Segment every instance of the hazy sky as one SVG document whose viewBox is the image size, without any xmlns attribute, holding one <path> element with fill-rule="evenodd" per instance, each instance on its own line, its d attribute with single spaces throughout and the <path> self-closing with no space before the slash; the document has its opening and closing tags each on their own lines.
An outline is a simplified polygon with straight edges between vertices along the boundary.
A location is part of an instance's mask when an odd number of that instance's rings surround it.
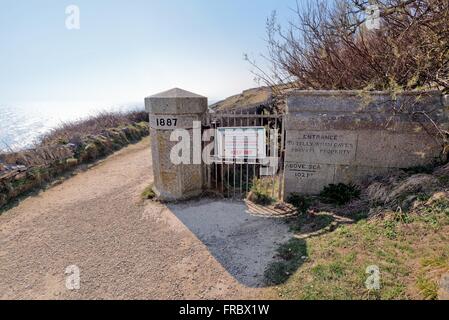
<svg viewBox="0 0 449 320">
<path fill-rule="evenodd" d="M 281 17 L 288 16 L 295 0 L 46 0 L 0 0 L 0 104 L 11 104 L 35 102 L 62 102 L 101 101 L 109 103 L 141 102 L 145 96 L 174 87 L 179 87 L 208 96 L 212 100 L 226 97 L 256 85 L 250 72 L 250 67 L 243 59 L 243 52 L 256 56 L 265 49 L 265 20 L 275 8 Z M 66 7 L 73 4 L 80 8 L 80 30 L 66 30 Z"/>
</svg>

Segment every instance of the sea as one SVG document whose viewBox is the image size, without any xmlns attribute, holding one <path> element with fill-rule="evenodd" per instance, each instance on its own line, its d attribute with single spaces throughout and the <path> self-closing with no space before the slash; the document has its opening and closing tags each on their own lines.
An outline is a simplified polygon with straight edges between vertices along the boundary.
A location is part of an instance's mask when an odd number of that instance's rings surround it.
<svg viewBox="0 0 449 320">
<path fill-rule="evenodd" d="M 143 110 L 143 103 L 110 104 L 94 102 L 84 102 L 80 103 L 37 103 L 14 105 L 8 105 L 0 104 L 0 152 L 6 152 L 19 151 L 31 147 L 40 141 L 40 137 L 51 130 L 66 122 L 81 120 L 104 111 L 118 111 Z"/>
</svg>

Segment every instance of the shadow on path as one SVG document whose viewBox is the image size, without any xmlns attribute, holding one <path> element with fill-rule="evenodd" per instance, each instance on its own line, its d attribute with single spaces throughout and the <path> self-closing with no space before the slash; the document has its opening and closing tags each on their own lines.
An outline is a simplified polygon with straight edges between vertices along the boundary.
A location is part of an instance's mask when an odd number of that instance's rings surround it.
<svg viewBox="0 0 449 320">
<path fill-rule="evenodd" d="M 178 204 L 167 205 L 173 214 L 201 240 L 215 258 L 237 281 L 248 287 L 261 287 L 266 286 L 264 279 L 264 273 L 269 264 L 276 260 L 277 250 L 280 245 L 291 239 L 292 235 L 287 224 L 281 219 L 254 216 L 249 213 L 246 204 L 242 202 L 207 200 L 201 200 Z"/>
</svg>

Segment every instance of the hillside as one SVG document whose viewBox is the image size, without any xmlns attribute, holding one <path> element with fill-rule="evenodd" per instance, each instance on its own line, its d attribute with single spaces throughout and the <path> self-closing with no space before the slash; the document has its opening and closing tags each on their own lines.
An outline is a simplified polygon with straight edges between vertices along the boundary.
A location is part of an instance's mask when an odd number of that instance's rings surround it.
<svg viewBox="0 0 449 320">
<path fill-rule="evenodd" d="M 267 108 L 271 105 L 273 100 L 273 96 L 272 89 L 268 87 L 260 87 L 246 90 L 239 94 L 229 97 L 210 106 L 210 109 L 217 111 L 241 111 L 253 113 L 261 109 Z"/>
</svg>

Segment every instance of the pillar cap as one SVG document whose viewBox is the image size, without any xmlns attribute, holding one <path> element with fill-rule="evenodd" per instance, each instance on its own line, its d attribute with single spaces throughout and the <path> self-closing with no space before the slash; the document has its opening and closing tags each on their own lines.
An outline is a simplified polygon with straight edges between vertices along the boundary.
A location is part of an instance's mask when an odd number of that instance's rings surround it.
<svg viewBox="0 0 449 320">
<path fill-rule="evenodd" d="M 207 97 L 202 96 L 179 88 L 174 88 L 145 98 L 145 106 L 147 111 L 151 114 L 201 114 L 207 111 L 208 104 Z"/>
<path fill-rule="evenodd" d="M 168 90 L 151 96 L 148 98 L 205 98 L 204 96 L 193 93 L 179 88 L 175 88 Z"/>
</svg>

